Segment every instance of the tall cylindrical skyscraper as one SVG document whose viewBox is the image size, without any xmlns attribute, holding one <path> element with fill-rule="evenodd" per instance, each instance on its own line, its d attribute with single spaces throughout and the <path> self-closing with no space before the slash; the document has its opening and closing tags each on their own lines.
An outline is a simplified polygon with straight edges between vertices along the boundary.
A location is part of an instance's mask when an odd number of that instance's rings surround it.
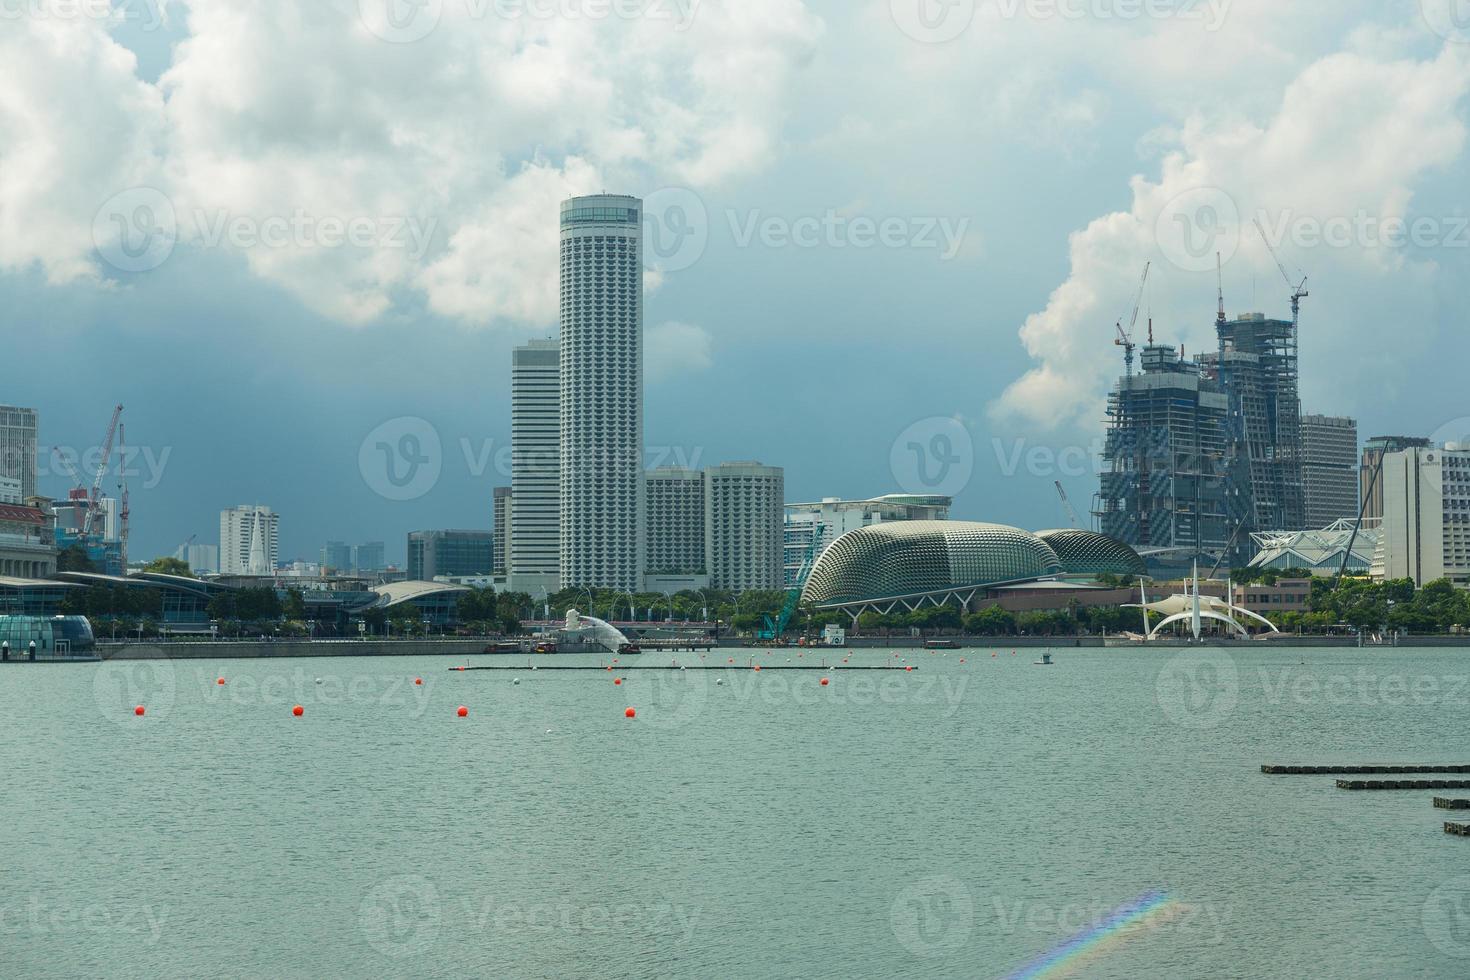
<svg viewBox="0 0 1470 980">
<path fill-rule="evenodd" d="M 560 562 L 562 587 L 595 587 L 640 591 L 644 561 L 644 513 L 642 362 L 643 305 L 641 200 L 624 194 L 573 198 L 561 204 L 560 269 Z"/>
</svg>

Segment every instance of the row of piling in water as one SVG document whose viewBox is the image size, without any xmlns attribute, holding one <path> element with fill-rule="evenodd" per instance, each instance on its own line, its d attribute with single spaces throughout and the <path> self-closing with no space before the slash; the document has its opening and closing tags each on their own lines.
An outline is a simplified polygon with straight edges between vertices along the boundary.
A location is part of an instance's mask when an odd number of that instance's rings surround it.
<svg viewBox="0 0 1470 980">
<path fill-rule="evenodd" d="M 1428 764 L 1424 765 L 1374 764 L 1347 766 L 1282 765 L 1262 764 L 1261 773 L 1273 775 L 1355 775 L 1378 774 L 1470 774 L 1470 765 L 1456 764 Z M 1436 789 L 1470 789 L 1470 779 L 1449 779 L 1368 780 L 1338 779 L 1334 781 L 1337 788 L 1347 790 L 1413 790 Z M 1433 798 L 1433 808 L 1449 810 L 1470 810 L 1470 799 L 1437 796 Z M 1457 836 L 1470 836 L 1470 823 L 1446 822 L 1442 823 L 1444 833 Z"/>
</svg>

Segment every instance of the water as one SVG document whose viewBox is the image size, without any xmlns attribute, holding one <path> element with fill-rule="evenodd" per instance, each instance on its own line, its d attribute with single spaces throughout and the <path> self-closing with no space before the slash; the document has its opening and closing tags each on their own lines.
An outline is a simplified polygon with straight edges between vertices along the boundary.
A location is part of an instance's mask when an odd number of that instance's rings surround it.
<svg viewBox="0 0 1470 980">
<path fill-rule="evenodd" d="M 4 666 L 0 746 L 5 782 L 0 801 L 0 976 L 319 976 L 701 977 L 1006 976 L 1151 889 L 1167 889 L 1169 913 L 1098 947 L 1073 976 L 1467 976 L 1470 961 L 1470 841 L 1444 835 L 1430 792 L 1342 792 L 1329 777 L 1264 777 L 1261 763 L 1468 762 L 1466 665 L 1461 651 L 1247 650 L 1226 653 L 1057 649 L 1055 667 L 1032 666 L 1040 651 L 905 652 L 920 671 L 898 674 L 790 672 L 630 672 L 620 688 L 607 672 L 449 672 L 439 657 Z M 892 654 L 852 651 L 854 664 L 891 661 Z"/>
</svg>

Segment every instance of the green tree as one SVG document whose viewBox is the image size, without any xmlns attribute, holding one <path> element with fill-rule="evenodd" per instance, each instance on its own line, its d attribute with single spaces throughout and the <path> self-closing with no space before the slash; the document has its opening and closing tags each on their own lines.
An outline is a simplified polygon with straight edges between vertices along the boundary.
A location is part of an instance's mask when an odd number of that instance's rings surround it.
<svg viewBox="0 0 1470 980">
<path fill-rule="evenodd" d="M 145 565 L 143 571 L 149 573 L 172 575 L 191 578 L 195 577 L 187 562 L 173 557 L 157 557 Z"/>
<path fill-rule="evenodd" d="M 58 553 L 57 560 L 58 571 L 69 572 L 96 573 L 97 569 L 84 548 L 78 544 L 72 544 Z"/>
</svg>

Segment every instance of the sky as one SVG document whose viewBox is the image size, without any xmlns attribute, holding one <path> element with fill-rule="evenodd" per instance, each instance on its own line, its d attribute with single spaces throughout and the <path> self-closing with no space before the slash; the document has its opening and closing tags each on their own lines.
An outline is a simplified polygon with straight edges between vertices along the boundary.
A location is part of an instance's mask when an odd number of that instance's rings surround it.
<svg viewBox="0 0 1470 980">
<path fill-rule="evenodd" d="M 314 559 L 325 540 L 381 540 L 399 561 L 410 529 L 489 526 L 493 486 L 508 484 L 510 348 L 557 330 L 557 205 L 568 196 L 605 190 L 646 199 L 646 436 L 651 464 L 705 465 L 749 458 L 785 467 L 789 501 L 927 491 L 955 495 L 955 517 L 1040 529 L 1067 523 L 1054 480 L 1084 513 L 1095 490 L 1107 390 L 1123 367 L 1116 324 L 1129 325 L 1145 262 L 1151 266 L 1135 333 L 1196 351 L 1213 345 L 1218 251 L 1228 311 L 1289 316 L 1289 279 L 1309 278 L 1301 329 L 1304 408 L 1360 418 L 1363 432 L 1464 437 L 1470 230 L 1466 133 L 1470 19 L 1455 0 L 321 0 L 0 0 L 0 334 L 6 342 L 0 401 L 40 410 L 42 491 L 61 496 L 72 482 L 50 459 L 52 446 L 94 458 L 114 405 L 125 405 L 134 559 L 170 553 L 192 535 L 213 544 L 222 507 L 261 502 L 281 513 L 282 558 Z"/>
</svg>

